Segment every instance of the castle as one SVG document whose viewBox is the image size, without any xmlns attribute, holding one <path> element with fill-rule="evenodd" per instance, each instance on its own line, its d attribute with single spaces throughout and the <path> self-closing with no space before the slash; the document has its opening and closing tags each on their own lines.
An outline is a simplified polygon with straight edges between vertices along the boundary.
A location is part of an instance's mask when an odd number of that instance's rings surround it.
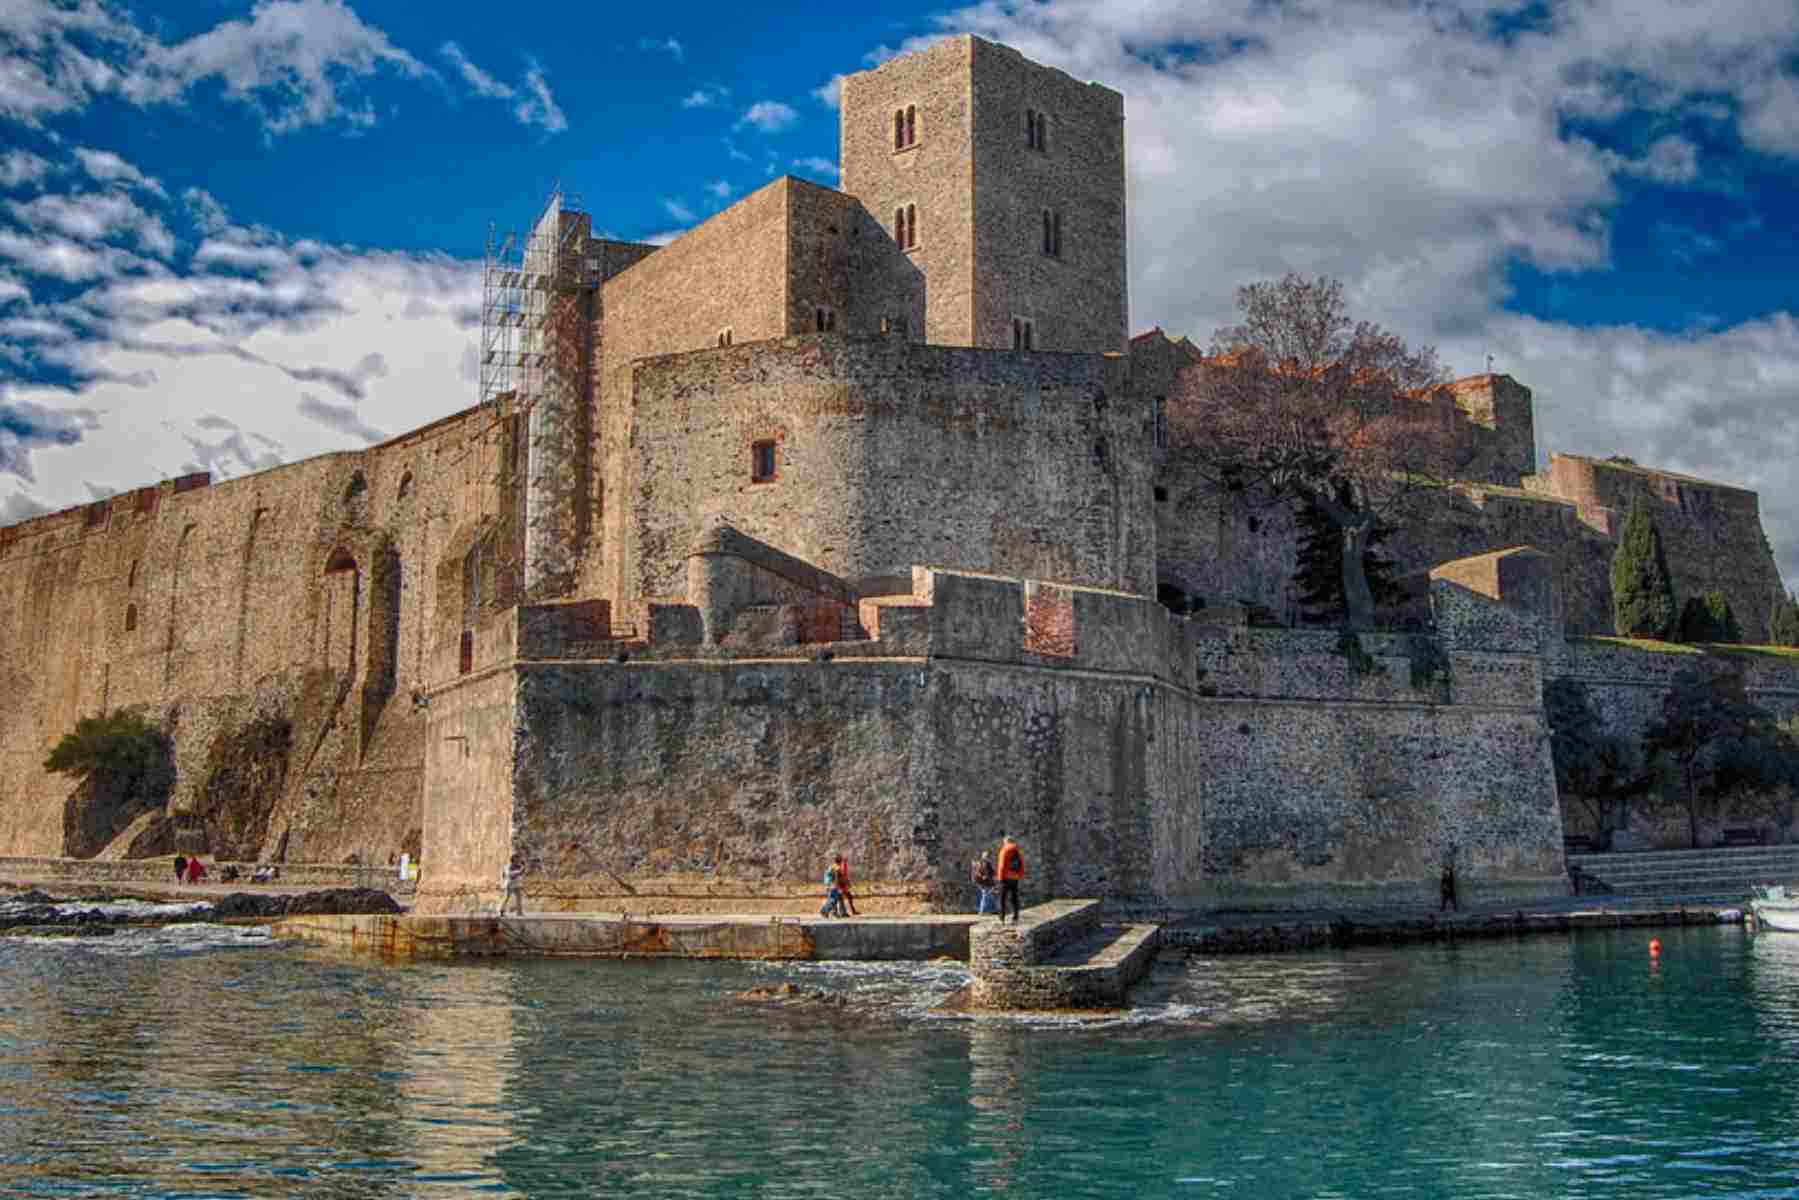
<svg viewBox="0 0 1799 1200">
<path fill-rule="evenodd" d="M 1123 97 L 965 35 L 843 80 L 841 190 L 781 177 L 663 247 L 594 238 L 588 215 L 551 204 L 518 271 L 491 279 L 483 403 L 389 442 L 220 483 L 189 476 L 0 530 L 0 854 L 152 855 L 178 847 L 311 862 L 423 853 L 422 909 L 490 903 L 509 855 L 523 854 L 533 901 L 570 908 L 779 906 L 810 894 L 826 851 L 848 852 L 875 907 L 956 904 L 968 861 L 1005 828 L 1030 847 L 1036 887 L 1166 905 L 1425 892 L 1448 855 L 1476 894 L 1541 891 L 1564 882 L 1560 817 L 1542 720 L 1541 681 L 1580 656 L 1562 636 L 1609 627 L 1607 565 L 1623 511 L 1638 497 L 1653 503 L 1680 594 L 1722 588 L 1750 638 L 1763 636 L 1779 583 L 1752 493 L 1611 461 L 1556 454 L 1538 471 L 1530 391 L 1503 375 L 1462 379 L 1431 398 L 1458 439 L 1463 476 L 1386 547 L 1433 617 L 1428 631 L 1374 633 L 1347 656 L 1334 633 L 1294 627 L 1292 517 L 1238 513 L 1200 485 L 1192 454 L 1205 435 L 1168 396 L 1199 354 L 1187 339 L 1128 334 Z M 168 811 L 109 814 L 41 768 L 47 750 L 82 717 L 125 706 L 151 714 L 173 733 L 178 778 Z M 284 722 L 291 744 L 250 771 L 233 747 L 258 720 Z"/>
</svg>

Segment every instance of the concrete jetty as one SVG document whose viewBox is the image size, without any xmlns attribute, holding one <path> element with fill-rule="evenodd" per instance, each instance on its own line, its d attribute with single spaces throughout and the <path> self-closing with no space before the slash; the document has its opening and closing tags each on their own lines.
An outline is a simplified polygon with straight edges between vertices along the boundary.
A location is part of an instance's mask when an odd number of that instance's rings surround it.
<svg viewBox="0 0 1799 1200">
<path fill-rule="evenodd" d="M 280 919 L 271 925 L 272 937 L 393 958 L 546 957 L 721 959 L 820 961 L 925 961 L 945 957 L 966 961 L 969 956 L 969 928 L 980 919 L 968 914 L 880 916 L 835 919 L 793 915 L 725 914 L 536 913 L 524 915 L 461 914 L 439 915 L 302 916 Z"/>
</svg>

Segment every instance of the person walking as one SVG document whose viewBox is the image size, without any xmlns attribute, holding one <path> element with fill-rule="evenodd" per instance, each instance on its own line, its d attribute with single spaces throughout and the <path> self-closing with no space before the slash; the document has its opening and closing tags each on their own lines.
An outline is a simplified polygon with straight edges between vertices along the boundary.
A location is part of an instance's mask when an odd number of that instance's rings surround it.
<svg viewBox="0 0 1799 1200">
<path fill-rule="evenodd" d="M 522 853 L 513 853 L 505 870 L 503 879 L 504 891 L 497 915 L 504 916 L 508 901 L 514 903 L 517 915 L 524 916 L 522 885 L 523 863 Z"/>
<path fill-rule="evenodd" d="M 999 918 L 1002 923 L 1005 919 L 1006 906 L 1009 898 L 1011 904 L 1014 924 L 1018 922 L 1020 914 L 1020 884 L 1025 874 L 1025 865 L 1021 849 L 1009 835 L 1002 833 L 1002 841 L 997 858 L 997 871 L 1000 882 Z"/>
<path fill-rule="evenodd" d="M 836 859 L 837 875 L 837 885 L 845 908 L 849 917 L 859 916 L 855 908 L 851 885 L 850 869 L 845 855 L 839 853 Z"/>
<path fill-rule="evenodd" d="M 179 854 L 175 856 L 173 865 L 174 867 L 175 881 L 179 884 L 184 882 L 187 863 L 186 855 Z"/>
<path fill-rule="evenodd" d="M 823 917 L 841 917 L 845 915 L 842 892 L 839 881 L 839 864 L 842 856 L 836 856 L 828 865 L 824 877 L 826 892 L 825 901 L 819 913 Z"/>
<path fill-rule="evenodd" d="M 995 869 L 990 855 L 983 851 L 980 858 L 972 864 L 971 879 L 977 890 L 977 915 L 985 915 L 998 911 L 996 901 L 995 887 L 997 880 Z"/>
<path fill-rule="evenodd" d="M 189 857 L 187 864 L 187 882 L 191 885 L 197 885 L 205 878 L 206 870 L 199 856 Z"/>
</svg>

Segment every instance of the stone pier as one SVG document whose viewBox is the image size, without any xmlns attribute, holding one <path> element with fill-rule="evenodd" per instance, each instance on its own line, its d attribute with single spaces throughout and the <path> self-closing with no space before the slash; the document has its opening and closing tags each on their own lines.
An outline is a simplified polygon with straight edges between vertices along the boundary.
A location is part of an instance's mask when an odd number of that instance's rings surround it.
<svg viewBox="0 0 1799 1200">
<path fill-rule="evenodd" d="M 1156 924 L 1102 923 L 1099 900 L 1055 900 L 1025 910 L 1017 923 L 983 919 L 969 930 L 971 975 L 970 1008 L 1032 1010 L 1079 1008 L 1114 1008 L 1126 1006 L 1129 989 L 1147 971 L 1159 947 L 1161 930 Z"/>
</svg>

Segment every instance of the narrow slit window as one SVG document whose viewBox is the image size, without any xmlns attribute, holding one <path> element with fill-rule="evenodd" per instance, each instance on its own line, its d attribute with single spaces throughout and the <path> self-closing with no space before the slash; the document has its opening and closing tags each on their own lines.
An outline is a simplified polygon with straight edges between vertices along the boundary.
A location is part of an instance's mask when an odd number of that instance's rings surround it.
<svg viewBox="0 0 1799 1200">
<path fill-rule="evenodd" d="M 907 204 L 906 209 L 906 249 L 916 248 L 918 241 L 917 212 L 915 204 Z"/>
<path fill-rule="evenodd" d="M 137 628 L 138 616 L 137 606 L 133 603 L 128 605 L 125 613 L 124 628 L 126 632 L 132 632 Z"/>
<path fill-rule="evenodd" d="M 733 333 L 732 329 L 728 327 L 719 331 L 717 335 L 717 346 L 721 348 L 733 345 Z"/>
<path fill-rule="evenodd" d="M 904 128 L 905 132 L 905 145 L 909 147 L 916 144 L 917 137 L 916 120 L 916 109 L 914 105 L 908 105 L 905 110 Z"/>
<path fill-rule="evenodd" d="M 459 650 L 459 674 L 466 675 L 471 673 L 473 664 L 474 638 L 472 631 L 464 631 L 461 635 Z"/>
<path fill-rule="evenodd" d="M 1034 322 L 1028 318 L 1014 317 L 1013 322 L 1013 349 L 1028 351 L 1034 349 Z"/>
<path fill-rule="evenodd" d="M 1042 253 L 1046 255 L 1053 255 L 1053 219 L 1051 210 L 1046 208 L 1042 212 Z"/>
<path fill-rule="evenodd" d="M 1036 149 L 1036 125 L 1037 115 L 1035 109 L 1027 108 L 1025 113 L 1026 121 L 1026 147 Z"/>
<path fill-rule="evenodd" d="M 817 332 L 834 332 L 836 328 L 836 314 L 834 310 L 825 306 L 816 306 L 815 311 L 815 326 Z"/>
<path fill-rule="evenodd" d="M 1059 210 L 1052 210 L 1051 217 L 1051 257 L 1061 258 L 1062 254 L 1062 219 Z"/>
<path fill-rule="evenodd" d="M 760 440 L 752 443 L 751 450 L 752 482 L 768 482 L 777 479 L 776 443 L 772 440 Z"/>
<path fill-rule="evenodd" d="M 894 114 L 894 150 L 899 150 L 905 148 L 905 127 L 903 110 L 896 110 Z"/>
<path fill-rule="evenodd" d="M 1156 449 L 1167 449 L 1169 442 L 1169 434 L 1166 407 L 1166 396 L 1158 395 L 1153 398 L 1153 444 Z"/>
</svg>

